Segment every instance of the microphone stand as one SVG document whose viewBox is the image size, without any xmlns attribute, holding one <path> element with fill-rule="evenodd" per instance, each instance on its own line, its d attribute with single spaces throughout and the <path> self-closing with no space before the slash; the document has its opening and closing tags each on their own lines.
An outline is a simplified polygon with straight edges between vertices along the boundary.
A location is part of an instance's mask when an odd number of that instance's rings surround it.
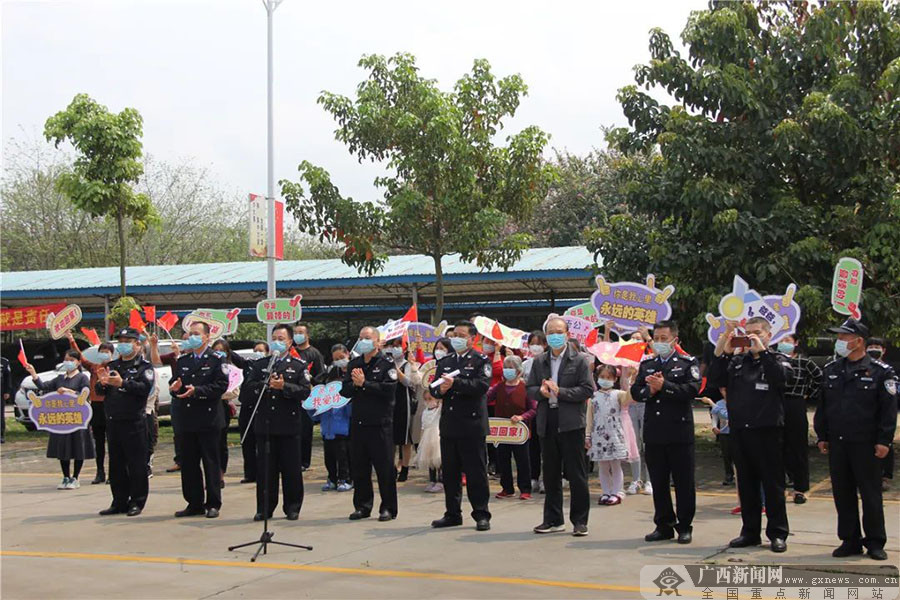
<svg viewBox="0 0 900 600">
<path fill-rule="evenodd" d="M 262 477 L 264 487 L 263 500 L 263 530 L 258 540 L 251 541 L 228 547 L 229 551 L 258 544 L 259 546 L 249 561 L 255 562 L 260 553 L 267 554 L 267 548 L 268 544 L 280 545 L 300 549 L 313 550 L 312 546 L 273 541 L 274 533 L 268 530 L 269 511 L 269 498 L 270 488 L 269 484 L 270 438 L 270 424 L 267 419 L 264 449 L 264 470 Z M 243 444 L 256 416 L 263 397 L 268 389 L 273 368 L 278 356 L 273 354 L 268 366 L 265 371 L 266 378 L 246 428 L 241 437 L 241 444 Z M 271 403 L 270 397 L 267 406 Z"/>
</svg>

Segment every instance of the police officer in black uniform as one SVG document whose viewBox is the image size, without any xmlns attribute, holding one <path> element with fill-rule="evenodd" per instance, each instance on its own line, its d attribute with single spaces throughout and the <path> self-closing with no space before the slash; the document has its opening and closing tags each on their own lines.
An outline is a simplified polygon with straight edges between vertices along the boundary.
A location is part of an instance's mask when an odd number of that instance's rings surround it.
<svg viewBox="0 0 900 600">
<path fill-rule="evenodd" d="M 760 487 L 764 491 L 767 519 L 766 535 L 770 539 L 772 552 L 784 552 L 789 531 L 785 500 L 785 477 L 783 459 L 783 436 L 785 395 L 792 369 L 789 358 L 768 348 L 772 336 L 770 323 L 763 317 L 753 317 L 746 322 L 746 335 L 748 346 L 735 343 L 736 322 L 727 322 L 725 331 L 718 340 L 709 378 L 712 384 L 725 388 L 729 419 L 730 437 L 734 452 L 743 527 L 740 535 L 729 543 L 730 547 L 739 548 L 760 544 L 762 501 Z"/>
<path fill-rule="evenodd" d="M 897 415 L 897 376 L 892 367 L 866 354 L 867 327 L 855 319 L 848 319 L 840 327 L 830 328 L 829 332 L 838 334 L 835 351 L 840 358 L 825 365 L 823 384 L 814 420 L 814 426 L 820 451 L 828 455 L 833 497 L 838 514 L 837 532 L 842 544 L 831 553 L 837 558 L 860 554 L 864 545 L 868 548 L 868 556 L 876 560 L 887 560 L 884 548 L 886 541 L 879 460 L 886 456 L 894 438 Z M 857 496 L 857 488 L 862 501 L 862 522 L 865 538 L 861 533 Z"/>
<path fill-rule="evenodd" d="M 489 489 L 486 460 L 485 441 L 489 429 L 486 396 L 492 373 L 492 365 L 489 358 L 473 349 L 476 332 L 475 325 L 468 321 L 459 321 L 448 335 L 455 351 L 437 362 L 434 381 L 441 381 L 440 385 L 430 389 L 432 396 L 443 399 L 439 427 L 444 491 L 446 511 L 443 517 L 432 522 L 432 527 L 439 528 L 461 525 L 462 473 L 466 475 L 468 496 L 478 532 L 490 530 Z"/>
<path fill-rule="evenodd" d="M 98 514 L 105 515 L 125 513 L 129 516 L 140 515 L 145 505 L 149 491 L 147 472 L 148 439 L 146 427 L 145 407 L 155 381 L 155 370 L 143 356 L 138 332 L 130 327 L 118 331 L 116 350 L 120 356 L 98 371 L 99 380 L 95 387 L 97 392 L 105 395 L 105 410 L 109 460 L 109 481 L 113 498 L 111 506 Z"/>
<path fill-rule="evenodd" d="M 398 375 L 393 361 L 385 357 L 380 350 L 379 333 L 375 328 L 366 326 L 361 329 L 355 351 L 360 354 L 349 362 L 340 395 L 351 399 L 351 472 L 354 485 L 353 503 L 355 511 L 348 517 L 352 520 L 368 518 L 373 508 L 374 494 L 371 478 L 372 467 L 376 472 L 381 500 L 378 521 L 388 521 L 396 518 L 398 511 L 396 476 L 393 463 L 393 412 Z"/>
<path fill-rule="evenodd" d="M 678 327 L 674 321 L 663 321 L 655 326 L 653 333 L 654 356 L 642 362 L 631 389 L 633 400 L 646 404 L 643 436 L 647 465 L 653 492 L 655 530 L 644 537 L 647 542 L 671 539 L 678 533 L 678 543 L 686 544 L 692 541 L 692 523 L 696 509 L 694 427 L 692 403 L 699 392 L 701 382 L 699 362 L 693 356 L 681 355 L 675 350 L 678 340 Z M 673 510 L 669 479 L 674 482 L 676 506 Z"/>
<path fill-rule="evenodd" d="M 190 335 L 183 345 L 183 353 L 179 356 L 170 389 L 173 404 L 177 404 L 179 432 L 182 438 L 181 477 L 183 495 L 188 504 L 186 508 L 175 513 L 176 518 L 206 514 L 207 518 L 218 518 L 221 505 L 221 471 L 219 455 L 219 437 L 225 421 L 221 398 L 228 386 L 227 365 L 209 349 L 209 327 L 207 323 L 196 321 L 190 325 Z M 204 482 L 206 491 L 206 499 L 204 503 Z M 201 461 L 204 469 L 201 474 Z"/>
<path fill-rule="evenodd" d="M 270 346 L 273 356 L 259 359 L 249 365 L 250 380 L 246 384 L 252 394 L 252 404 L 244 408 L 252 411 L 256 400 L 263 394 L 253 421 L 259 447 L 257 455 L 257 510 L 254 520 L 259 521 L 264 519 L 264 510 L 271 517 L 278 503 L 279 475 L 283 486 L 283 509 L 288 520 L 296 520 L 299 516 L 304 496 L 301 459 L 302 402 L 309 396 L 311 376 L 306 361 L 291 356 L 292 336 L 290 325 L 280 324 L 273 328 Z M 269 365 L 274 361 L 270 374 Z M 268 498 L 266 498 L 266 484 L 268 488 Z M 267 383 L 266 392 L 262 392 Z"/>
</svg>

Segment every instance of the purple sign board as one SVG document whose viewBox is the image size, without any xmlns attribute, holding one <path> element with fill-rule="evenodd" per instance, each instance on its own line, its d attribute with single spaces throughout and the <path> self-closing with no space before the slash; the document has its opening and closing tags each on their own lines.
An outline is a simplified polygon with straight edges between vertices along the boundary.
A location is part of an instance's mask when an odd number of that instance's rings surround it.
<svg viewBox="0 0 900 600">
<path fill-rule="evenodd" d="M 92 410 L 89 400 L 89 388 L 84 388 L 79 395 L 70 393 L 59 394 L 55 392 L 38 396 L 32 391 L 28 391 L 28 397 L 31 402 L 29 409 L 29 417 L 38 429 L 59 434 L 67 434 L 88 427 L 92 416 Z"/>
<path fill-rule="evenodd" d="M 433 355 L 434 346 L 438 339 L 443 336 L 447 328 L 447 322 L 443 321 L 436 327 L 429 324 L 420 322 L 413 322 L 408 326 L 407 333 L 410 348 L 414 349 L 418 347 L 417 344 L 420 344 L 427 360 L 429 360 Z"/>
<path fill-rule="evenodd" d="M 796 291 L 796 285 L 792 283 L 788 285 L 784 294 L 763 296 L 754 290 L 739 276 L 735 276 L 732 292 L 722 297 L 719 307 L 720 313 L 717 317 L 708 312 L 706 319 L 709 325 L 708 340 L 715 345 L 725 329 L 726 321 L 736 321 L 742 329 L 748 319 L 756 317 L 766 318 L 773 330 L 770 344 L 777 344 L 783 337 L 795 333 L 802 313 L 800 305 L 793 298 Z"/>
<path fill-rule="evenodd" d="M 661 290 L 655 287 L 655 276 L 651 274 L 647 276 L 646 284 L 627 282 L 607 283 L 602 275 L 596 277 L 597 290 L 591 295 L 591 304 L 597 314 L 598 322 L 601 324 L 611 319 L 622 331 L 634 331 L 643 326 L 651 328 L 659 321 L 671 318 L 672 309 L 668 299 L 676 290 L 672 284 Z"/>
</svg>

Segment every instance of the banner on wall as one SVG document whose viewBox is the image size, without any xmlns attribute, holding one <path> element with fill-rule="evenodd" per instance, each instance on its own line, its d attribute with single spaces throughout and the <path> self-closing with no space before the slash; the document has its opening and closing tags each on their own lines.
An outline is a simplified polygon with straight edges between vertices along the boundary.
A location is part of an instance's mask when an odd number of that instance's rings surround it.
<svg viewBox="0 0 900 600">
<path fill-rule="evenodd" d="M 249 253 L 251 257 L 260 258 L 269 258 L 267 233 L 268 213 L 267 199 L 263 195 L 249 194 Z M 279 260 L 283 259 L 283 223 L 284 205 L 283 201 L 275 200 L 275 221 L 276 245 L 275 252 L 273 257 Z"/>
<path fill-rule="evenodd" d="M 65 303 L 52 304 L 0 309 L 0 330 L 5 331 L 35 329 L 42 329 L 46 327 L 47 322 L 47 318 L 50 313 L 58 313 L 66 307 Z"/>
</svg>

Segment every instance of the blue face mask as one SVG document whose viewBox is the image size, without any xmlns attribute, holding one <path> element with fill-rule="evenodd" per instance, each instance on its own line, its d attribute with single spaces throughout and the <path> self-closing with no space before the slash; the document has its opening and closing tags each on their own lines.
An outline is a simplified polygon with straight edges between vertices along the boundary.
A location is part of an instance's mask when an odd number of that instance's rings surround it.
<svg viewBox="0 0 900 600">
<path fill-rule="evenodd" d="M 130 342 L 118 342 L 116 345 L 116 350 L 120 356 L 124 357 L 130 355 L 134 352 L 134 345 Z"/>
<path fill-rule="evenodd" d="M 287 350 L 287 346 L 285 342 L 278 340 L 272 340 L 269 345 L 271 352 L 275 354 L 282 354 Z"/>
<path fill-rule="evenodd" d="M 567 339 L 567 335 L 563 333 L 554 333 L 547 335 L 547 342 L 550 347 L 554 349 L 559 349 L 565 346 Z"/>
<path fill-rule="evenodd" d="M 110 361 L 112 357 L 108 352 L 98 353 L 98 358 L 99 358 L 101 362 L 105 362 Z"/>
<path fill-rule="evenodd" d="M 221 350 L 216 350 L 213 354 L 220 358 L 224 360 L 227 356 L 227 353 Z"/>
<path fill-rule="evenodd" d="M 661 357 L 665 358 L 671 355 L 674 350 L 674 344 L 666 342 L 653 342 L 652 347 L 654 352 Z"/>
<path fill-rule="evenodd" d="M 452 337 L 454 338 L 450 338 L 451 344 L 456 352 L 459 353 L 465 352 L 468 347 L 468 339 L 466 338 Z"/>
<path fill-rule="evenodd" d="M 845 340 L 839 340 L 841 339 L 835 341 L 835 350 L 836 354 L 842 357 L 846 357 L 850 355 L 852 351 L 849 347 L 849 342 Z"/>
<path fill-rule="evenodd" d="M 496 349 L 494 345 L 486 343 L 483 344 L 483 349 L 485 354 L 493 354 L 495 350 Z"/>
<path fill-rule="evenodd" d="M 605 390 L 609 390 L 610 389 L 614 386 L 614 382 L 610 380 L 600 378 L 597 382 L 600 388 Z"/>
<path fill-rule="evenodd" d="M 139 334 L 139 338 L 138 338 L 140 342 L 143 342 L 147 340 L 147 336 L 143 334 Z"/>
<path fill-rule="evenodd" d="M 375 345 L 373 341 L 369 339 L 360 339 L 356 346 L 357 352 L 363 355 L 369 354 L 375 349 Z"/>
<path fill-rule="evenodd" d="M 77 366 L 77 363 L 74 361 L 64 361 L 62 364 L 62 369 L 67 372 L 74 370 Z"/>
<path fill-rule="evenodd" d="M 248 360 L 257 360 L 264 357 L 266 355 L 262 352 L 254 351 L 248 355 Z"/>
<path fill-rule="evenodd" d="M 792 354 L 795 349 L 795 344 L 790 343 L 786 342 L 779 342 L 777 346 L 777 350 L 781 353 L 786 354 Z"/>
<path fill-rule="evenodd" d="M 306 342 L 306 335 L 304 334 L 294 334 L 293 336 L 293 340 L 295 344 L 302 345 Z"/>
<path fill-rule="evenodd" d="M 517 374 L 517 370 L 513 368 L 503 368 L 503 376 L 505 380 L 510 381 L 516 378 Z"/>
<path fill-rule="evenodd" d="M 443 349 L 435 349 L 433 353 L 435 360 L 440 360 L 444 358 L 447 354 L 447 351 Z"/>
</svg>

